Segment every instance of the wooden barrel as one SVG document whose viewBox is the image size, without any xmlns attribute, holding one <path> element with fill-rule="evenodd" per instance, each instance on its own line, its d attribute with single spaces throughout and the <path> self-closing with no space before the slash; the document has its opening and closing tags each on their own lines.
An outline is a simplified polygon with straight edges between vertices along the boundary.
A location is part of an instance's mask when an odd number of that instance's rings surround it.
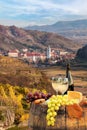
<svg viewBox="0 0 87 130">
<path fill-rule="evenodd" d="M 46 121 L 46 115 L 47 107 L 45 106 L 34 104 L 32 102 L 30 110 L 30 114 L 29 117 L 30 115 L 29 122 L 29 130 L 87 130 L 87 108 L 83 108 L 83 115 L 80 119 L 72 118 L 69 117 L 66 111 L 66 108 L 64 107 L 58 111 L 58 113 L 56 117 L 56 120 L 55 125 L 51 127 L 47 126 Z"/>
</svg>

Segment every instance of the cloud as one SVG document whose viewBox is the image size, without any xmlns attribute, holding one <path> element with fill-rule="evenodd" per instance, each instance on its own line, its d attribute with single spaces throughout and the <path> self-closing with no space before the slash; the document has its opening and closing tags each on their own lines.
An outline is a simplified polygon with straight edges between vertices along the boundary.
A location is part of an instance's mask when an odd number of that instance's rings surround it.
<svg viewBox="0 0 87 130">
<path fill-rule="evenodd" d="M 75 0 L 77 1 L 74 0 L 73 4 L 71 5 L 75 8 L 73 9 L 77 9 L 78 10 L 78 14 L 81 15 L 87 15 L 87 0 Z"/>
<path fill-rule="evenodd" d="M 21 21 L 22 25 L 26 23 L 32 24 L 36 23 L 37 24 L 50 24 L 59 20 L 67 20 L 81 18 L 87 18 L 87 0 L 0 0 L 0 19 L 7 19 L 8 21 L 8 23 L 12 22 L 14 23 L 19 25 L 19 21 Z"/>
<path fill-rule="evenodd" d="M 9 26 L 16 25 L 14 26 L 23 27 L 30 25 L 30 26 L 35 25 L 37 24 L 37 21 L 36 22 L 32 21 L 28 22 L 30 21 L 22 20 L 16 20 L 4 19 L 0 19 L 0 23 L 2 23 L 2 25 Z M 40 25 L 40 23 L 38 24 L 39 25 Z"/>
<path fill-rule="evenodd" d="M 41 10 L 45 10 L 49 12 L 49 11 L 53 12 L 52 11 L 57 13 L 56 11 L 60 10 L 60 9 L 64 11 L 74 13 L 78 12 L 78 10 L 66 5 L 57 3 L 57 4 L 52 1 L 53 0 L 49 1 L 50 0 L 46 1 L 48 0 L 41 1 L 43 0 L 33 0 L 33 3 L 32 0 L 20 0 L 22 1 L 15 0 L 11 0 L 13 1 L 9 0 L 7 2 L 7 0 L 3 1 L 0 2 L 2 4 L 0 4 L 2 7 L 2 11 L 4 10 L 5 13 L 6 11 L 9 12 L 8 16 L 11 12 L 11 17 L 13 13 L 13 16 L 15 16 L 23 14 L 40 14 Z M 6 5 L 5 2 L 5 1 L 6 1 Z"/>
</svg>

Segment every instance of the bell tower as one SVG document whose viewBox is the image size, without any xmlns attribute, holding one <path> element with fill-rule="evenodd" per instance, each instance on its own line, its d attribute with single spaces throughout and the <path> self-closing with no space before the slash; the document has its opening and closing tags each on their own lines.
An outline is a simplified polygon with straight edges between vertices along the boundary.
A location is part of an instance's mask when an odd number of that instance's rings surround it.
<svg viewBox="0 0 87 130">
<path fill-rule="evenodd" d="M 50 59 L 51 57 L 51 50 L 50 46 L 48 46 L 47 51 L 47 59 Z"/>
</svg>

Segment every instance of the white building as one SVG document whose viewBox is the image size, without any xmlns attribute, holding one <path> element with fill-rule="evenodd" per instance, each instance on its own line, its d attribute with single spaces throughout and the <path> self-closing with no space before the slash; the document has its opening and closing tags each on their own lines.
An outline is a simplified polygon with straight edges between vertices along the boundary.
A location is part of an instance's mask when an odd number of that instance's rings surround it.
<svg viewBox="0 0 87 130">
<path fill-rule="evenodd" d="M 47 51 L 47 59 L 50 59 L 51 57 L 51 50 L 50 46 L 48 46 Z"/>
<path fill-rule="evenodd" d="M 11 50 L 8 52 L 8 56 L 11 57 L 17 58 L 19 53 L 19 51 L 15 49 L 16 50 Z"/>
<path fill-rule="evenodd" d="M 27 52 L 29 50 L 26 48 L 21 50 L 24 52 Z"/>
<path fill-rule="evenodd" d="M 69 53 L 66 51 L 60 51 L 60 55 L 65 55 Z"/>
<path fill-rule="evenodd" d="M 33 53 L 29 52 L 26 52 L 23 57 L 24 58 L 28 59 L 30 62 L 34 61 L 32 62 L 37 62 L 39 60 L 44 60 L 45 59 L 45 55 L 40 53 L 32 52 Z"/>
</svg>

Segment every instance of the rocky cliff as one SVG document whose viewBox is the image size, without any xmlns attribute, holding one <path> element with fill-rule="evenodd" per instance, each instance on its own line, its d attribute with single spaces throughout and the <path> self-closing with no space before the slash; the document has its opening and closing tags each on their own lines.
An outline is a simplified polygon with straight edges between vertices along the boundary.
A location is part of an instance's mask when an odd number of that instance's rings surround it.
<svg viewBox="0 0 87 130">
<path fill-rule="evenodd" d="M 79 59 L 87 61 L 87 45 L 77 51 L 77 53 L 76 58 Z"/>
</svg>

